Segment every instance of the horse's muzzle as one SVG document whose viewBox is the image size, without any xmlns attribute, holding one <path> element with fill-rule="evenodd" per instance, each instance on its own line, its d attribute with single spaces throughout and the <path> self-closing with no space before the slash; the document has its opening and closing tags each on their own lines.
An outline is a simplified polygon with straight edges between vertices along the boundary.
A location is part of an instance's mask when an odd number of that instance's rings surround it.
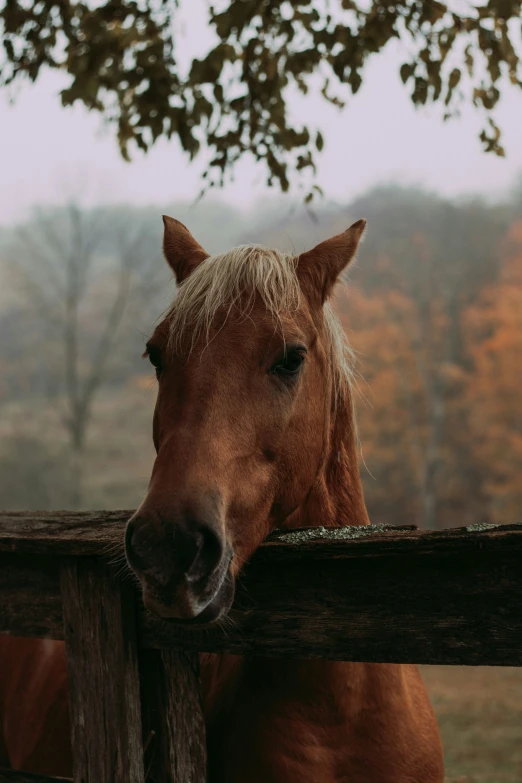
<svg viewBox="0 0 522 783">
<path fill-rule="evenodd" d="M 174 515 L 140 510 L 129 520 L 125 536 L 125 551 L 128 563 L 142 583 L 144 606 L 164 618 L 207 623 L 215 621 L 229 610 L 234 594 L 234 581 L 230 573 L 232 551 L 217 521 L 199 518 L 187 512 Z"/>
</svg>

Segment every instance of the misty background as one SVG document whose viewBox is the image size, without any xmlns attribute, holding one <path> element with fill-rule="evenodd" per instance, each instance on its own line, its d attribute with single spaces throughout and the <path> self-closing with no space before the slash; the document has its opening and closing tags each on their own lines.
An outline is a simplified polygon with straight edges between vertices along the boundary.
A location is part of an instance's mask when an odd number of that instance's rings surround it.
<svg viewBox="0 0 522 783">
<path fill-rule="evenodd" d="M 134 508 L 144 496 L 153 459 L 151 423 L 156 383 L 149 364 L 140 357 L 148 335 L 176 292 L 171 273 L 161 256 L 162 210 L 183 220 L 207 250 L 215 254 L 241 243 L 256 242 L 297 253 L 342 230 L 361 215 L 368 219 L 368 231 L 347 289 L 339 289 L 337 306 L 357 357 L 357 407 L 361 447 L 361 469 L 371 520 L 431 528 L 517 521 L 522 505 L 522 407 L 519 394 L 522 351 L 522 187 L 516 187 L 503 199 L 445 198 L 426 190 L 391 185 L 374 188 L 348 204 L 325 200 L 308 211 L 301 202 L 275 195 L 246 210 L 208 198 L 199 203 L 175 202 L 163 206 L 85 206 L 73 201 L 60 207 L 36 206 L 28 218 L 0 230 L 1 295 L 0 300 L 0 504 L 6 509 L 99 508 Z"/>
</svg>

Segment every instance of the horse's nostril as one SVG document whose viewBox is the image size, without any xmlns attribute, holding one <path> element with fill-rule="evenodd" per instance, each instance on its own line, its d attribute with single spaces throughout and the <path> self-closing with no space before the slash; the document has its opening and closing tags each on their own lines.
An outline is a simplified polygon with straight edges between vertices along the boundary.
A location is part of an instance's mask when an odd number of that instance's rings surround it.
<svg viewBox="0 0 522 783">
<path fill-rule="evenodd" d="M 194 564 L 198 559 L 201 551 L 204 545 L 204 535 L 198 531 L 187 533 L 182 533 L 178 531 L 174 530 L 173 539 L 173 550 L 175 554 L 178 567 L 181 573 L 188 573 Z"/>
<path fill-rule="evenodd" d="M 150 539 L 150 532 L 146 526 L 136 526 L 133 521 L 129 521 L 125 533 L 125 552 L 130 564 L 135 567 L 141 570 L 146 566 L 143 558 L 145 554 L 147 539 Z"/>
<path fill-rule="evenodd" d="M 147 517 L 138 517 L 128 522 L 125 537 L 125 550 L 130 566 L 146 577 L 165 585 L 169 583 L 179 583 L 183 580 L 193 585 L 204 582 L 217 568 L 222 559 L 224 547 L 220 536 L 208 522 L 203 522 L 187 514 L 176 519 L 162 529 Z"/>
<path fill-rule="evenodd" d="M 190 563 L 186 569 L 185 573 L 187 581 L 196 582 L 208 577 L 216 568 L 221 560 L 223 552 L 223 546 L 220 536 L 211 528 L 206 526 L 199 529 L 193 533 L 193 540 L 192 549 L 193 555 Z"/>
</svg>

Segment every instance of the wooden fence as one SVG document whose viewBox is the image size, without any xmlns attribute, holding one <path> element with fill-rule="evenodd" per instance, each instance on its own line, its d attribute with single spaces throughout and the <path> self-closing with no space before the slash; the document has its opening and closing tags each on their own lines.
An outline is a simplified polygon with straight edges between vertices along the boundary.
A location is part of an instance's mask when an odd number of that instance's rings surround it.
<svg viewBox="0 0 522 783">
<path fill-rule="evenodd" d="M 132 512 L 0 513 L 0 633 L 65 640 L 68 664 L 75 783 L 204 783 L 206 774 L 205 741 L 198 677 L 198 651 L 374 662 L 522 666 L 522 525 L 478 526 L 433 532 L 383 526 L 306 531 L 274 535 L 256 552 L 238 585 L 231 623 L 205 631 L 184 630 L 145 613 L 132 581 L 117 579 L 124 525 Z M 0 783 L 52 783 L 52 778 L 0 770 Z"/>
</svg>

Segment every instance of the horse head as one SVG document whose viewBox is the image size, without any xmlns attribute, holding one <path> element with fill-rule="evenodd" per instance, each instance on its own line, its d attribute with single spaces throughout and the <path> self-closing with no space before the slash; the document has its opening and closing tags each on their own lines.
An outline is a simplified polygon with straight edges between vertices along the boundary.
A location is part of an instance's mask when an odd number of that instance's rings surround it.
<svg viewBox="0 0 522 783">
<path fill-rule="evenodd" d="M 341 481 L 356 525 L 367 521 L 353 445 L 353 417 L 349 387 L 351 367 L 349 350 L 329 300 L 338 277 L 354 256 L 365 227 L 365 220 L 297 257 L 255 246 L 240 247 L 218 256 L 210 256 L 179 221 L 164 217 L 164 254 L 177 279 L 178 291 L 173 304 L 147 343 L 146 353 L 158 376 L 158 396 L 152 423 L 156 455 L 147 496 L 127 525 L 125 544 L 128 563 L 142 583 L 145 606 L 161 616 L 200 623 L 215 622 L 231 608 L 238 571 L 273 528 L 318 524 L 342 511 L 332 498 L 328 482 Z M 308 518 L 316 508 L 315 523 Z"/>
</svg>

